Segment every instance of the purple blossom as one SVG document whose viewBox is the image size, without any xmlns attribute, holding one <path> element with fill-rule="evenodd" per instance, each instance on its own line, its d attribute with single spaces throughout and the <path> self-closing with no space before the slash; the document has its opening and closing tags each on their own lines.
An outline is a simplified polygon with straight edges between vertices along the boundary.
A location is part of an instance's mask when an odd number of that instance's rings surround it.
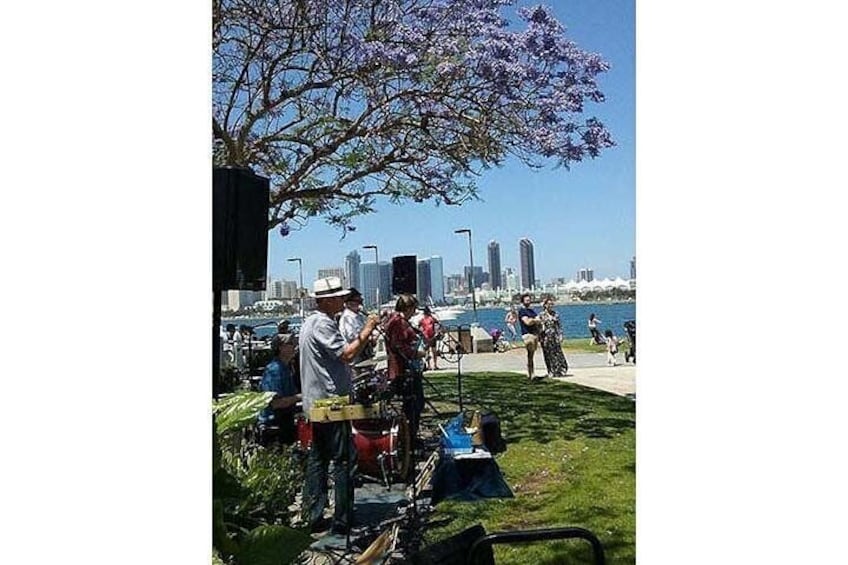
<svg viewBox="0 0 848 565">
<path fill-rule="evenodd" d="M 322 214 L 345 226 L 354 214 L 368 212 L 377 193 L 399 201 L 406 198 L 456 203 L 474 195 L 473 173 L 499 163 L 510 153 L 532 164 L 540 155 L 565 166 L 599 154 L 615 143 L 601 121 L 584 115 L 590 105 L 605 101 L 596 79 L 610 68 L 600 55 L 586 52 L 566 37 L 566 28 L 545 5 L 518 9 L 523 29 L 511 30 L 502 11 L 514 3 L 507 0 L 296 0 L 220 0 L 221 11 L 215 22 L 213 69 L 213 101 L 217 161 L 250 165 L 272 178 L 277 218 Z M 242 68 L 248 68 L 248 80 L 240 79 Z"/>
</svg>

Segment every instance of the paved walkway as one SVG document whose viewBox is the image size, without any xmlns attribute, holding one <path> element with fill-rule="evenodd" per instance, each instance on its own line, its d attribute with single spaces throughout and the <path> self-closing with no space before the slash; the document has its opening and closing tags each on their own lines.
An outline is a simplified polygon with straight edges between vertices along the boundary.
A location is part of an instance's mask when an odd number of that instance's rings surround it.
<svg viewBox="0 0 848 565">
<path fill-rule="evenodd" d="M 568 376 L 557 380 L 562 380 L 624 396 L 635 395 L 635 380 L 636 368 L 634 364 L 623 362 L 623 351 L 617 355 L 620 364 L 614 367 L 606 365 L 606 353 L 574 353 L 566 355 L 569 366 Z M 461 369 L 464 373 L 488 371 L 514 372 L 526 375 L 526 351 L 521 347 L 502 353 L 490 353 L 468 354 L 461 358 Z M 546 374 L 545 366 L 541 350 L 535 353 L 534 364 L 535 374 L 542 377 Z M 456 364 L 446 363 L 444 359 L 440 359 L 440 367 L 448 372 L 456 372 Z"/>
</svg>

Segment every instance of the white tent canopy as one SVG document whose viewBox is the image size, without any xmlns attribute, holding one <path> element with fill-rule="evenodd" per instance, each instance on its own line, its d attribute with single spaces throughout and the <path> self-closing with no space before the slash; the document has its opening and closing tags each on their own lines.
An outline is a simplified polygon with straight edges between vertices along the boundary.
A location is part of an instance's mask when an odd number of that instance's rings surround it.
<svg viewBox="0 0 848 565">
<path fill-rule="evenodd" d="M 615 288 L 627 290 L 631 289 L 630 288 L 630 282 L 626 281 L 620 277 L 616 277 L 613 282 Z"/>
</svg>

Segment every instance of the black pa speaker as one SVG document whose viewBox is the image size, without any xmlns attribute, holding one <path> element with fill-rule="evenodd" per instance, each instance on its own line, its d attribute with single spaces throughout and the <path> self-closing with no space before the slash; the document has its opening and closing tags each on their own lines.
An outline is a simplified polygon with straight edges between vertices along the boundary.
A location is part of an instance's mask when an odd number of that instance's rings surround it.
<svg viewBox="0 0 848 565">
<path fill-rule="evenodd" d="M 392 258 L 392 293 L 396 295 L 403 294 L 410 294 L 415 295 L 417 291 L 417 257 L 413 255 L 397 256 Z"/>
<path fill-rule="evenodd" d="M 222 167 L 213 169 L 213 290 L 264 290 L 266 286 L 268 241 L 268 211 L 270 191 L 269 179 L 255 175 L 250 169 Z"/>
</svg>

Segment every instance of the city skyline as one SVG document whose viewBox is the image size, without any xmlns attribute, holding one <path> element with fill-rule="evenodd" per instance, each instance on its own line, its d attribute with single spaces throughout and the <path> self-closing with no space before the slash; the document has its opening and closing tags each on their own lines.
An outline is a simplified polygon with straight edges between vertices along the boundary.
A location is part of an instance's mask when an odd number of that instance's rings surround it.
<svg viewBox="0 0 848 565">
<path fill-rule="evenodd" d="M 508 268 L 522 277 L 521 248 L 523 240 L 528 242 L 533 280 L 538 280 L 543 284 L 559 278 L 564 278 L 578 281 L 584 278 L 580 273 L 587 270 L 598 278 L 635 278 L 635 256 L 621 256 L 619 268 L 600 272 L 593 267 L 586 267 L 584 262 L 574 269 L 553 270 L 549 267 L 544 270 L 551 275 L 539 276 L 538 248 L 532 238 L 520 238 L 515 242 L 517 261 L 513 264 L 502 260 L 500 241 L 479 242 L 486 252 L 486 261 L 484 265 L 475 264 L 475 271 L 479 278 L 481 270 L 488 276 L 487 282 L 491 285 L 494 276 L 492 270 L 492 243 L 497 245 L 496 251 L 498 267 L 498 278 L 502 278 Z M 360 266 L 369 263 L 374 264 L 374 259 L 364 260 L 357 249 L 349 249 L 340 256 L 335 264 L 331 261 L 316 267 L 307 266 L 309 257 L 303 257 L 304 286 L 308 288 L 315 279 L 337 273 L 323 272 L 335 269 L 341 269 L 345 283 L 358 288 L 362 283 Z M 298 277 L 297 266 L 278 266 L 276 273 L 269 259 L 267 279 L 272 280 L 294 280 Z M 386 256 L 379 245 L 380 252 L 380 265 L 390 264 L 393 257 L 404 255 L 414 255 L 419 262 L 441 254 L 417 254 L 413 252 L 398 253 Z M 451 269 L 445 269 L 445 276 L 458 274 L 467 277 L 468 263 L 468 253 L 466 248 L 464 261 L 461 257 Z M 507 282 L 501 279 L 501 286 L 505 288 Z M 354 264 L 355 275 L 351 276 L 351 268 Z M 522 285 L 525 279 L 519 278 Z"/>
<path fill-rule="evenodd" d="M 354 218 L 355 231 L 344 234 L 316 217 L 304 226 L 294 226 L 285 238 L 276 230 L 269 232 L 269 274 L 273 277 L 289 277 L 297 266 L 286 262 L 286 257 L 303 257 L 304 283 L 308 287 L 318 268 L 338 264 L 354 249 L 369 260 L 374 256 L 360 249 L 365 245 L 378 245 L 380 259 L 403 255 L 429 256 L 442 255 L 445 273 L 461 273 L 469 258 L 467 235 L 453 233 L 457 229 L 470 229 L 475 264 L 486 265 L 487 243 L 493 239 L 500 244 L 501 267 L 520 267 L 518 241 L 525 236 L 534 242 L 535 277 L 543 282 L 577 272 L 580 268 L 591 264 L 597 278 L 627 276 L 630 258 L 635 255 L 635 59 L 634 1 L 599 2 L 579 0 L 567 3 L 552 3 L 553 12 L 568 30 L 567 36 L 588 51 L 599 53 L 611 66 L 598 80 L 606 101 L 586 106 L 586 116 L 595 116 L 607 125 L 617 145 L 595 158 L 576 163 L 568 170 L 543 161 L 533 169 L 508 156 L 501 166 L 482 171 L 476 178 L 480 199 L 472 199 L 457 207 L 407 201 L 397 204 L 378 199 L 373 205 L 374 213 Z M 504 10 L 510 17 L 523 2 Z"/>
<path fill-rule="evenodd" d="M 442 280 L 443 285 L 449 278 L 456 278 L 459 282 L 459 286 L 464 288 L 469 277 L 470 266 L 466 264 L 455 271 L 443 271 L 442 257 L 435 255 L 430 257 L 416 256 L 418 278 L 425 277 L 431 282 L 425 283 L 423 288 L 431 291 L 435 290 L 441 295 L 451 292 L 439 289 L 437 280 Z M 363 269 L 368 265 L 371 270 L 376 261 L 362 261 L 356 249 L 344 256 L 344 266 L 326 266 L 316 270 L 316 278 L 341 275 L 343 283 L 362 291 L 365 286 Z M 620 278 L 628 280 L 635 280 L 635 256 L 627 260 L 629 272 L 617 272 L 596 278 L 592 267 L 582 267 L 571 275 L 560 273 L 546 279 L 537 277 L 533 281 L 538 281 L 542 286 L 570 281 L 578 282 Z M 498 275 L 502 282 L 501 288 L 530 288 L 524 285 L 521 276 L 521 266 L 501 265 Z M 475 287 L 479 289 L 486 283 L 493 289 L 499 288 L 492 284 L 494 276 L 489 263 L 486 267 L 479 265 L 474 266 Z M 380 285 L 381 293 L 391 292 L 392 256 L 380 261 L 382 280 Z M 271 292 L 272 284 L 287 282 L 297 283 L 292 277 L 274 277 L 270 273 L 267 277 L 267 292 Z M 517 284 L 510 285 L 506 279 L 511 276 L 518 276 Z M 533 253 L 533 242 L 527 239 L 529 258 Z M 306 281 L 310 273 L 304 269 L 304 284 L 308 291 L 310 286 Z M 430 272 L 434 261 L 438 261 L 437 270 Z M 418 294 L 422 294 L 422 285 L 419 281 Z M 433 285 L 429 290 L 427 284 Z"/>
</svg>

